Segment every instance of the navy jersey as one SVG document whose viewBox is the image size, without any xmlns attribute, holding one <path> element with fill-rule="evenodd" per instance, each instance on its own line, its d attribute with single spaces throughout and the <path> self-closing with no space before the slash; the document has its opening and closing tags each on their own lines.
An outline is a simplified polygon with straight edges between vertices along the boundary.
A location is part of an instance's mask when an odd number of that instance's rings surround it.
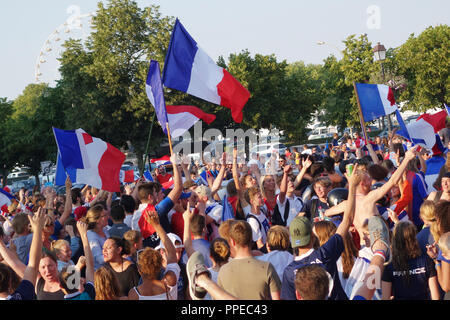
<svg viewBox="0 0 450 320">
<path fill-rule="evenodd" d="M 316 250 L 312 249 L 310 252 L 298 257 L 292 262 L 286 267 L 283 276 L 281 296 L 281 299 L 286 300 L 296 300 L 295 289 L 295 277 L 297 269 L 307 265 L 318 264 L 322 266 L 330 275 L 333 281 L 333 286 L 328 300 L 349 300 L 341 285 L 337 268 L 336 263 L 344 250 L 343 238 L 339 234 L 335 234 L 323 245 Z"/>
<path fill-rule="evenodd" d="M 391 282 L 394 299 L 399 300 L 428 300 L 431 298 L 428 285 L 428 279 L 437 275 L 433 261 L 426 255 L 422 254 L 420 257 L 408 260 L 409 270 L 409 283 L 406 282 L 406 271 L 395 270 L 393 264 L 391 263 L 387 265 L 383 273 L 382 280 L 386 282 Z"/>
</svg>

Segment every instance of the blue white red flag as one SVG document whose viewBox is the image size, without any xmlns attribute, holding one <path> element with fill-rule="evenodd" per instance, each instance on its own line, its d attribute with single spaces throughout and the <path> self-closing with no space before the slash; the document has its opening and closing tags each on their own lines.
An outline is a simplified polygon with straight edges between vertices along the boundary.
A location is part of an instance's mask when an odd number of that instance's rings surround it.
<svg viewBox="0 0 450 320">
<path fill-rule="evenodd" d="M 250 96 L 250 92 L 227 71 L 219 66 L 210 58 L 206 52 L 201 49 L 177 18 L 172 34 L 167 55 L 165 61 L 163 76 L 163 80 L 164 86 L 184 92 L 215 104 L 230 108 L 233 120 L 238 123 L 242 123 L 243 117 L 242 111 Z"/>
<path fill-rule="evenodd" d="M 383 116 L 389 115 L 397 110 L 397 106 L 395 100 L 392 88 L 386 85 L 380 84 L 374 84 L 356 83 L 356 89 L 359 99 L 364 121 L 369 122 L 379 118 Z"/>
<path fill-rule="evenodd" d="M 119 150 L 110 144 L 98 138 L 90 136 L 83 129 L 71 130 L 61 130 L 53 127 L 53 130 L 58 148 L 59 158 L 58 160 L 59 168 L 69 173 L 72 183 L 79 183 L 86 184 L 99 189 L 111 192 L 120 192 L 120 182 L 119 178 L 121 167 L 125 159 L 125 155 Z M 58 177 L 64 176 L 64 173 L 59 172 Z"/>
</svg>

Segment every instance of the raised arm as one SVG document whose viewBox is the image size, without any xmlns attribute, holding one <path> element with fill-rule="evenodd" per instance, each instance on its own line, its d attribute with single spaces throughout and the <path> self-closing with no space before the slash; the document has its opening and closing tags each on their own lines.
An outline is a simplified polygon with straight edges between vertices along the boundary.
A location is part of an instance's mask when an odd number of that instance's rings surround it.
<svg viewBox="0 0 450 320">
<path fill-rule="evenodd" d="M 372 191 L 368 194 L 366 200 L 374 203 L 383 197 L 392 187 L 398 183 L 404 172 L 409 162 L 410 161 L 415 158 L 416 154 L 417 145 L 409 150 L 405 154 L 405 158 L 397 169 L 393 174 L 389 180 L 381 187 Z"/>
<path fill-rule="evenodd" d="M 307 169 L 313 164 L 308 155 L 308 157 L 306 159 L 302 159 L 302 168 L 296 178 L 294 183 L 294 187 L 297 187 L 301 182 L 303 178 L 306 173 Z"/>
<path fill-rule="evenodd" d="M 278 196 L 280 203 L 284 203 L 285 202 L 288 183 L 288 177 L 290 170 L 291 172 L 291 167 L 290 165 L 286 165 L 283 170 L 283 176 L 280 185 L 280 192 Z"/>
<path fill-rule="evenodd" d="M 184 223 L 184 227 L 183 240 L 184 248 L 188 257 L 189 258 L 195 251 L 192 245 L 191 233 L 190 228 L 190 224 L 191 220 L 194 215 L 194 212 L 191 212 L 189 202 L 188 202 L 186 211 L 183 214 Z"/>
<path fill-rule="evenodd" d="M 224 151 L 222 154 L 222 160 L 221 167 L 217 176 L 215 179 L 211 188 L 211 196 L 213 197 L 220 189 L 222 185 L 223 180 L 225 175 L 226 167 L 226 159 L 227 155 Z"/>
<path fill-rule="evenodd" d="M 71 192 L 72 184 L 70 179 L 68 175 L 65 182 L 66 201 L 65 199 L 65 202 L 64 211 L 60 218 L 58 220 L 62 226 L 64 223 L 69 217 L 72 212 L 72 196 Z"/>
<path fill-rule="evenodd" d="M 41 211 L 40 207 L 33 217 L 29 216 L 28 217 L 33 230 L 33 236 L 31 245 L 30 250 L 29 261 L 27 266 L 24 272 L 23 280 L 27 280 L 34 285 L 36 285 L 36 281 L 39 273 L 38 269 L 42 253 L 42 238 L 43 230 L 45 222 L 45 214 Z"/>
<path fill-rule="evenodd" d="M 88 238 L 87 234 L 88 226 L 86 223 L 79 221 L 77 223 L 77 228 L 81 237 L 82 242 L 84 251 L 84 253 L 86 260 L 86 281 L 89 282 L 94 282 L 94 258 L 90 247 Z"/>
<path fill-rule="evenodd" d="M 237 154 L 238 156 L 237 148 L 233 148 L 233 158 L 232 173 L 234 182 L 242 207 L 244 207 L 248 205 L 247 201 L 245 199 L 244 193 L 242 189 L 240 184 L 238 171 L 237 168 Z"/>
<path fill-rule="evenodd" d="M 170 193 L 169 192 L 168 196 L 172 201 L 174 203 L 178 200 L 182 192 L 182 184 L 181 175 L 178 166 L 177 156 L 176 154 L 172 154 L 170 158 L 170 160 L 173 166 L 173 171 L 174 187 Z"/>
<path fill-rule="evenodd" d="M 0 257 L 2 257 L 5 263 L 11 267 L 17 275 L 21 278 L 23 278 L 27 266 L 24 264 L 12 250 L 7 248 L 1 237 L 0 238 Z"/>
<path fill-rule="evenodd" d="M 156 211 L 145 210 L 144 213 L 146 221 L 154 228 L 158 235 L 166 251 L 167 259 L 167 264 L 177 263 L 176 250 L 172 242 L 161 225 L 159 221 L 159 217 Z"/>
<path fill-rule="evenodd" d="M 371 157 L 372 160 L 374 164 L 380 164 L 380 161 L 377 155 L 373 149 L 373 147 L 371 143 L 369 141 L 367 144 L 367 148 Z"/>
<path fill-rule="evenodd" d="M 340 236 L 345 237 L 349 230 L 349 228 L 353 221 L 355 210 L 355 202 L 356 186 L 360 183 L 360 178 L 355 173 L 357 169 L 358 165 L 356 163 L 353 172 L 350 176 L 347 175 L 349 186 L 349 192 L 346 206 L 344 212 L 343 218 L 336 231 L 336 233 L 342 235 Z"/>
</svg>

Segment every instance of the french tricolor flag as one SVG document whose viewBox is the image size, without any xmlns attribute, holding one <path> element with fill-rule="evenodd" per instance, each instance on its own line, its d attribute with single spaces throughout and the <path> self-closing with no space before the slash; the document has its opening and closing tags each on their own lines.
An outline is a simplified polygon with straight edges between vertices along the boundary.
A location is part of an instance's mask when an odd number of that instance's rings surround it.
<svg viewBox="0 0 450 320">
<path fill-rule="evenodd" d="M 413 143 L 421 145 L 421 146 L 433 151 L 434 154 L 442 153 L 441 147 L 442 143 L 436 138 L 439 137 L 437 133 L 446 126 L 446 120 L 447 114 L 446 110 L 443 110 L 434 114 L 424 114 L 419 117 L 416 121 L 406 125 L 406 133 L 404 129 L 398 132 Z"/>
<path fill-rule="evenodd" d="M 242 109 L 250 97 L 250 92 L 227 71 L 219 66 L 209 57 L 207 53 L 200 48 L 197 43 L 190 35 L 177 18 L 174 28 L 165 62 L 162 79 L 164 86 L 184 92 L 215 104 L 223 106 L 231 109 L 232 118 L 236 123 L 241 123 L 243 119 Z"/>
<path fill-rule="evenodd" d="M 158 167 L 162 165 L 169 165 L 171 164 L 170 160 L 170 156 L 163 156 L 163 157 L 155 159 L 151 159 L 150 162 L 154 164 Z"/>
<path fill-rule="evenodd" d="M 83 129 L 71 130 L 64 130 L 53 128 L 55 138 L 58 148 L 59 157 L 57 170 L 63 170 L 70 175 L 72 183 L 83 183 L 99 189 L 111 192 L 120 192 L 120 180 L 119 178 L 122 164 L 125 160 L 125 156 L 120 150 L 98 138 L 90 136 Z M 56 176 L 63 176 L 65 175 L 57 172 Z"/>
<path fill-rule="evenodd" d="M 392 88 L 386 85 L 380 84 L 372 84 L 356 83 L 356 88 L 363 115 L 364 121 L 369 122 L 379 118 L 383 116 L 389 115 L 397 110 L 397 106 L 395 100 Z"/>
<path fill-rule="evenodd" d="M 0 188 L 0 213 L 2 216 L 6 216 L 9 212 L 8 206 L 11 204 L 11 200 L 16 198 L 13 196 L 8 192 L 3 189 Z"/>
<path fill-rule="evenodd" d="M 166 109 L 172 138 L 175 138 L 181 136 L 193 126 L 197 121 L 202 120 L 208 124 L 210 124 L 216 119 L 215 115 L 203 112 L 200 108 L 193 106 L 167 106 Z"/>
</svg>

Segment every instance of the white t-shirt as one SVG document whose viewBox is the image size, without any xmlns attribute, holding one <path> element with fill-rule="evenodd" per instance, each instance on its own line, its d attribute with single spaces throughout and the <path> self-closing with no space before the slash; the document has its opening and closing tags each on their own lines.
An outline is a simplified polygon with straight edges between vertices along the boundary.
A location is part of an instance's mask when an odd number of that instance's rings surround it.
<svg viewBox="0 0 450 320">
<path fill-rule="evenodd" d="M 298 197 L 293 196 L 289 199 L 286 195 L 284 203 L 279 202 L 280 197 L 277 197 L 276 202 L 282 219 L 284 220 L 284 213 L 285 209 L 286 201 L 289 201 L 289 214 L 287 220 L 286 226 L 289 227 L 290 224 L 293 219 L 297 216 L 299 212 L 302 212 L 303 207 L 303 203 L 301 199 Z"/>
<path fill-rule="evenodd" d="M 281 281 L 283 278 L 283 274 L 286 267 L 288 265 L 293 261 L 293 255 L 287 251 L 283 251 L 275 250 L 268 253 L 260 256 L 256 256 L 254 257 L 258 260 L 270 262 L 274 267 Z"/>
<path fill-rule="evenodd" d="M 124 220 L 124 223 L 129 227 L 132 229 L 132 222 L 133 214 L 127 214 Z"/>
<path fill-rule="evenodd" d="M 248 206 L 244 207 L 243 210 L 246 215 L 250 214 L 257 218 L 257 219 L 250 217 L 249 216 L 246 220 L 250 225 L 252 229 L 252 238 L 255 242 L 261 239 L 263 243 L 266 243 L 267 235 L 267 231 L 268 231 L 270 227 L 269 222 L 266 216 L 262 211 L 257 215 L 253 213 L 251 213 L 251 208 L 249 204 Z"/>
</svg>

